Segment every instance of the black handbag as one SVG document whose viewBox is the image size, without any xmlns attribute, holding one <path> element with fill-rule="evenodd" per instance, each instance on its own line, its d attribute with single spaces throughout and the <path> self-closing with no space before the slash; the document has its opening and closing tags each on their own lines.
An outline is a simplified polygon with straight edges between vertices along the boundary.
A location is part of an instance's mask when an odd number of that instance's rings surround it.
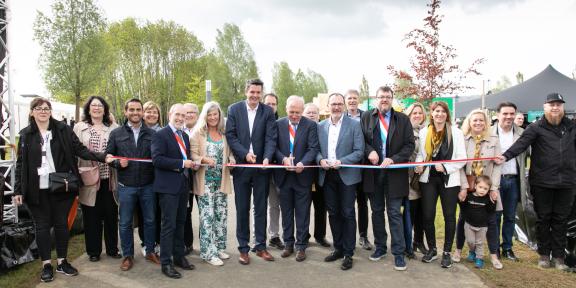
<svg viewBox="0 0 576 288">
<path fill-rule="evenodd" d="M 51 193 L 74 193 L 78 192 L 80 184 L 79 179 L 74 173 L 62 172 L 49 173 L 49 184 Z"/>
</svg>

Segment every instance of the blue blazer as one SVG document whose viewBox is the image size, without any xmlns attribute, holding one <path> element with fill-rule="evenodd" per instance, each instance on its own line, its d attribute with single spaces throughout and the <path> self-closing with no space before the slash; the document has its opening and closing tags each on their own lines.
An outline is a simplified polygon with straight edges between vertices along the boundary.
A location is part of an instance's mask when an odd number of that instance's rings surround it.
<svg viewBox="0 0 576 288">
<path fill-rule="evenodd" d="M 317 129 L 317 124 L 309 119 L 302 117 L 299 123 L 296 131 L 293 156 L 295 165 L 300 162 L 306 165 L 314 165 L 319 148 Z M 289 119 L 285 117 L 276 121 L 278 139 L 276 147 L 275 156 L 276 163 L 282 165 L 284 157 L 289 157 L 290 153 L 290 140 L 288 127 L 289 123 Z M 292 183 L 284 183 L 288 173 L 292 173 L 297 175 L 298 182 L 300 185 L 309 189 L 314 179 L 314 168 L 306 168 L 302 173 L 298 174 L 292 171 L 288 171 L 284 169 L 274 169 L 275 184 L 279 186 L 290 185 Z"/>
<path fill-rule="evenodd" d="M 151 145 L 152 157 L 154 168 L 154 175 L 155 175 L 153 187 L 154 191 L 160 193 L 179 194 L 187 181 L 191 188 L 192 170 L 188 168 L 183 168 L 183 157 L 179 145 L 176 140 L 175 135 L 170 126 L 166 126 L 158 131 L 153 137 Z M 191 159 L 190 149 L 190 145 L 188 137 L 183 137 L 188 159 Z M 184 173 L 184 169 L 187 169 L 190 177 L 188 179 Z"/>
<path fill-rule="evenodd" d="M 336 153 L 337 159 L 341 161 L 342 164 L 360 164 L 364 156 L 364 150 L 365 144 L 360 122 L 351 119 L 347 116 L 343 115 L 342 124 L 337 142 Z M 320 151 L 317 156 L 317 164 L 320 160 L 328 158 L 328 139 L 330 123 L 330 118 L 328 118 L 318 124 L 318 133 L 319 137 Z M 362 178 L 361 169 L 351 168 L 341 168 L 337 170 L 343 182 L 347 185 L 352 185 L 361 182 Z M 326 172 L 324 169 L 320 168 L 319 177 L 319 185 L 323 186 Z"/>
<path fill-rule="evenodd" d="M 246 154 L 247 156 L 251 143 L 256 157 L 256 163 L 261 164 L 264 158 L 268 158 L 271 164 L 274 156 L 276 141 L 276 121 L 273 109 L 262 103 L 259 104 L 253 126 L 252 135 L 250 134 L 246 101 L 241 101 L 233 104 L 228 108 L 228 112 L 226 124 L 226 139 L 236 160 L 236 164 L 246 164 Z M 233 177 L 240 177 L 244 172 L 253 173 L 262 173 L 262 170 L 250 168 L 236 168 L 232 170 Z"/>
</svg>

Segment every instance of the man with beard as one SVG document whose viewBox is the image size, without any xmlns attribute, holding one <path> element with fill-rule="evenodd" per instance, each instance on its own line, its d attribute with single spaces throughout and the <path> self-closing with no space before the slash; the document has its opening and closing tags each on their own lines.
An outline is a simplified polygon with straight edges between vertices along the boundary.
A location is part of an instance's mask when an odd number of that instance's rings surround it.
<svg viewBox="0 0 576 288">
<path fill-rule="evenodd" d="M 529 179 L 531 193 L 534 199 L 534 208 L 537 215 L 537 239 L 539 259 L 538 266 L 542 268 L 550 268 L 553 262 L 558 270 L 569 270 L 564 263 L 566 242 L 566 234 L 567 220 L 570 213 L 574 198 L 573 188 L 576 183 L 576 164 L 574 160 L 576 156 L 576 128 L 574 123 L 564 116 L 564 101 L 563 96 L 557 93 L 552 93 L 547 96 L 544 106 L 544 117 L 527 127 L 522 135 L 496 162 L 500 164 L 514 158 L 531 146 L 531 165 Z M 554 261 L 550 261 L 550 254 Z"/>
</svg>

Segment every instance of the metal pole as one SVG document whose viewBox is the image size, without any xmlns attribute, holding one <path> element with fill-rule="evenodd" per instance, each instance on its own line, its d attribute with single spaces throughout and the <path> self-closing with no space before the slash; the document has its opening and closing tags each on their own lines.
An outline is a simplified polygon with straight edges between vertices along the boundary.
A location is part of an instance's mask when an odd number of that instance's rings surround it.
<svg viewBox="0 0 576 288">
<path fill-rule="evenodd" d="M 210 102 L 211 100 L 211 80 L 207 80 L 205 81 L 206 91 L 206 102 Z"/>
</svg>

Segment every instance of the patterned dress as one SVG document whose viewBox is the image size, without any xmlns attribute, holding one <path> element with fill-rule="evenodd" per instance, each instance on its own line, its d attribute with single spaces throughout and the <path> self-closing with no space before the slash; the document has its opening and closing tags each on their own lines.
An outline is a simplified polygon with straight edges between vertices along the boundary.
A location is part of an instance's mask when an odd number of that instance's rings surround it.
<svg viewBox="0 0 576 288">
<path fill-rule="evenodd" d="M 206 167 L 204 195 L 200 196 L 198 201 L 200 220 L 200 255 L 202 259 L 207 260 L 218 256 L 218 252 L 226 249 L 227 229 L 227 195 L 221 192 L 220 187 L 222 176 L 222 169 L 224 146 L 223 141 L 214 141 L 208 136 L 207 138 L 206 157 L 214 159 L 216 163 L 216 167 Z"/>
</svg>

